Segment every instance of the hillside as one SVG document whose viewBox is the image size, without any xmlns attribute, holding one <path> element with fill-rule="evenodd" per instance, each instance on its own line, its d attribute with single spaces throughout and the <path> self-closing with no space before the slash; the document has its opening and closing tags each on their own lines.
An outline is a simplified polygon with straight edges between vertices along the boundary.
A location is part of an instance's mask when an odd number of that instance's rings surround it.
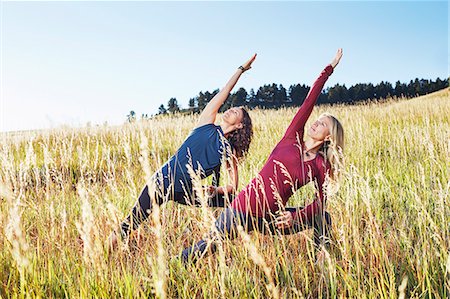
<svg viewBox="0 0 450 299">
<path fill-rule="evenodd" d="M 166 117 L 115 127 L 64 129 L 16 134 L 3 134 L 0 146 L 0 229 L 0 266 L 0 297 L 149 297 L 156 292 L 160 297 L 179 298 L 205 297 L 210 298 L 274 297 L 291 298 L 313 297 L 375 298 L 395 296 L 445 298 L 450 295 L 450 238 L 449 167 L 450 113 L 449 89 L 408 100 L 399 100 L 350 106 L 318 106 L 309 121 L 327 110 L 341 119 L 345 131 L 345 170 L 338 192 L 329 198 L 327 208 L 333 220 L 333 242 L 322 263 L 315 263 L 310 231 L 290 236 L 268 236 L 252 233 L 248 239 L 243 236 L 234 241 L 223 240 L 223 252 L 205 258 L 195 266 L 184 267 L 173 259 L 183 248 L 202 237 L 210 228 L 209 216 L 217 216 L 218 210 L 188 207 L 170 203 L 161 208 L 159 215 L 141 227 L 128 246 L 124 246 L 117 252 L 109 254 L 104 246 L 106 238 L 131 208 L 146 180 L 179 146 L 196 123 L 196 116 Z M 239 166 L 241 188 L 256 175 L 296 112 L 295 107 L 275 110 L 251 110 L 255 133 L 248 157 Z M 312 185 L 297 192 L 288 204 L 295 206 L 310 202 L 315 190 Z M 228 181 L 227 175 L 223 172 L 222 185 Z"/>
</svg>

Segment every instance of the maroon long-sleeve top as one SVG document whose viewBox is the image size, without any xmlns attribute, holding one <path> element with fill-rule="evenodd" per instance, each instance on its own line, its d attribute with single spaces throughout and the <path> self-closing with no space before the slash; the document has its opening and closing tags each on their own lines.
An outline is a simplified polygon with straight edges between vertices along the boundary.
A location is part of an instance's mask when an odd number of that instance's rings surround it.
<svg viewBox="0 0 450 299">
<path fill-rule="evenodd" d="M 231 207 L 242 212 L 250 212 L 253 216 L 263 217 L 283 208 L 288 200 L 297 189 L 312 181 L 315 183 L 318 195 L 316 199 L 299 213 L 293 212 L 294 219 L 304 221 L 312 217 L 321 210 L 325 201 L 324 188 L 325 177 L 330 168 L 329 164 L 319 152 L 314 159 L 307 161 L 303 160 L 304 138 L 304 129 L 306 122 L 309 117 L 326 81 L 333 72 L 332 66 L 328 65 L 321 73 L 312 86 L 304 102 L 299 109 L 281 140 L 272 151 L 261 171 L 235 198 L 231 203 Z"/>
</svg>

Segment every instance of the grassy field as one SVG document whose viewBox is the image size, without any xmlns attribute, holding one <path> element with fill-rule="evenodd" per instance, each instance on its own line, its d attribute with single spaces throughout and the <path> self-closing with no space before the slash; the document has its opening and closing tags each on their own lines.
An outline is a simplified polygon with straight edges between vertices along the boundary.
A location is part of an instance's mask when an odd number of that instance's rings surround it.
<svg viewBox="0 0 450 299">
<path fill-rule="evenodd" d="M 130 209 L 146 180 L 178 147 L 196 123 L 196 117 L 190 116 L 164 118 L 112 128 L 108 127 L 58 130 L 1 135 L 0 152 L 0 297 L 5 298 L 79 298 L 157 297 L 166 298 L 397 298 L 450 298 L 450 204 L 449 200 L 450 122 L 449 89 L 410 100 L 394 100 L 366 105 L 316 108 L 310 120 L 327 110 L 341 119 L 346 132 L 346 169 L 338 192 L 329 199 L 328 208 L 333 220 L 333 244 L 323 263 L 316 264 L 310 230 L 291 236 L 263 236 L 257 233 L 243 234 L 235 241 L 225 241 L 217 254 L 203 259 L 194 266 L 185 267 L 172 258 L 209 230 L 211 219 L 219 210 L 193 208 L 170 203 L 155 211 L 152 218 L 135 233 L 129 246 L 121 246 L 117 252 L 109 254 L 104 241 Z M 251 111 L 256 134 L 248 157 L 239 167 L 241 188 L 259 171 L 273 147 L 282 135 L 297 109 L 282 109 L 275 111 Z M 304 205 L 313 193 L 313 186 L 306 186 L 291 199 L 290 205 Z M 222 183 L 228 179 L 224 173 Z"/>
</svg>

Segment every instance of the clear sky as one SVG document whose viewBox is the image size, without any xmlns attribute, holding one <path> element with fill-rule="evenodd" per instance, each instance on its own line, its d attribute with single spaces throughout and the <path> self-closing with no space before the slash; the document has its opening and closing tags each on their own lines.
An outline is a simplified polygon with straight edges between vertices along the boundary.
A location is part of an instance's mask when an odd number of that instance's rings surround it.
<svg viewBox="0 0 450 299">
<path fill-rule="evenodd" d="M 310 85 L 321 70 L 332 58 L 339 47 L 344 48 L 344 56 L 337 70 L 329 80 L 326 86 L 386 81 L 393 83 L 398 80 L 406 82 L 417 77 L 428 79 L 445 78 L 449 76 L 449 45 L 448 2 L 389 1 L 369 2 L 352 1 L 348 2 L 278 2 L 43 2 L 0 1 L 1 65 L 0 131 L 23 130 L 56 127 L 61 125 L 82 126 L 89 122 L 96 124 L 107 122 L 112 125 L 123 123 L 129 111 L 134 110 L 139 117 L 142 113 L 155 114 L 160 104 L 166 104 L 171 97 L 176 97 L 182 107 L 187 107 L 189 98 L 196 96 L 199 92 L 222 87 L 238 66 L 256 52 L 258 56 L 251 70 L 244 74 L 236 87 L 254 88 L 271 83 L 283 84 L 287 89 L 291 84 L 304 83 Z"/>
</svg>

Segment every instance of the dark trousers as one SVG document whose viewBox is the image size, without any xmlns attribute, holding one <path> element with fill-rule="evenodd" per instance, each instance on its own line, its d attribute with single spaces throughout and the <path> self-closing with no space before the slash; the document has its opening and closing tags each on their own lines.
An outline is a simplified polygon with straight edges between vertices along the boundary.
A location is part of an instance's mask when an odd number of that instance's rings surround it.
<svg viewBox="0 0 450 299">
<path fill-rule="evenodd" d="M 264 234 L 275 234 L 280 233 L 285 235 L 290 234 L 297 233 L 306 229 L 314 228 L 314 243 L 317 248 L 322 245 L 327 245 L 329 242 L 329 235 L 331 227 L 331 218 L 328 212 L 324 212 L 323 215 L 318 215 L 312 219 L 305 223 L 295 222 L 293 226 L 287 229 L 277 229 L 275 223 L 275 219 L 271 217 L 265 218 L 258 217 L 237 211 L 231 208 L 228 208 L 223 211 L 215 222 L 215 226 L 219 234 L 219 237 L 233 239 L 238 236 L 237 226 L 241 225 L 246 232 L 255 230 Z M 191 261 L 195 262 L 199 258 L 209 252 L 214 253 L 216 250 L 213 233 L 210 233 L 210 240 L 201 240 L 193 246 L 182 250 L 181 258 L 184 263 Z M 295 211 L 295 208 L 286 208 L 287 211 Z M 210 248 L 208 249 L 208 243 Z"/>
<path fill-rule="evenodd" d="M 122 239 L 126 239 L 132 230 L 137 229 L 141 223 L 145 221 L 150 216 L 152 208 L 153 202 L 150 196 L 148 187 L 146 184 L 130 213 L 122 223 L 120 228 L 121 230 L 121 235 Z M 156 204 L 161 205 L 170 200 L 174 201 L 181 204 L 198 206 L 202 205 L 196 196 L 188 196 L 183 192 L 170 191 L 170 193 L 166 192 L 165 196 L 157 192 L 151 196 L 154 198 Z M 227 197 L 221 194 L 217 194 L 208 198 L 208 207 L 224 207 L 228 205 Z"/>
</svg>

